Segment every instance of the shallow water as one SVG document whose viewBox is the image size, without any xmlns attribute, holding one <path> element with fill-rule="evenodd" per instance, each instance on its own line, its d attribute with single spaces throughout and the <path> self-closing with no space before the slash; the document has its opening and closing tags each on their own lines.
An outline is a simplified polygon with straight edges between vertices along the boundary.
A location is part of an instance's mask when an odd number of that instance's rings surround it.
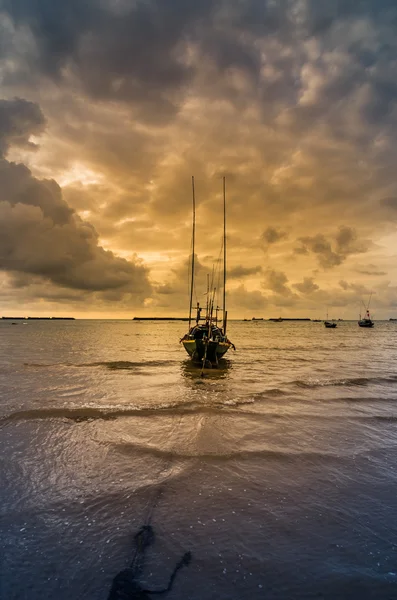
<svg viewBox="0 0 397 600">
<path fill-rule="evenodd" d="M 0 320 L 0 410 L 1 599 L 106 599 L 113 577 L 131 561 L 134 533 L 149 519 L 158 537 L 148 552 L 143 582 L 150 588 L 161 587 L 184 551 L 191 550 L 193 562 L 179 573 L 168 598 L 183 599 L 393 599 L 397 598 L 397 323 L 377 322 L 373 330 L 359 329 L 356 322 L 341 322 L 336 330 L 325 329 L 321 323 L 229 322 L 229 336 L 237 347 L 220 368 L 207 371 L 202 379 L 178 342 L 187 325 L 181 322 L 87 321 L 30 321 L 25 325 Z"/>
</svg>

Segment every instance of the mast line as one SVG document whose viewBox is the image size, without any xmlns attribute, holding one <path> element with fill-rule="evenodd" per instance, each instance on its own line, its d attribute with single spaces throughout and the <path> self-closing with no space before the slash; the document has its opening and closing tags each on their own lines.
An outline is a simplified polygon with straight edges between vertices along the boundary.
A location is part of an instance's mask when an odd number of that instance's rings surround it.
<svg viewBox="0 0 397 600">
<path fill-rule="evenodd" d="M 223 236 L 224 256 L 224 271 L 223 292 L 223 326 L 225 336 L 226 334 L 226 179 L 224 175 L 223 180 L 223 198 L 224 220 Z"/>
<path fill-rule="evenodd" d="M 192 192 L 193 214 L 192 239 L 192 262 L 191 285 L 190 293 L 189 316 L 189 330 L 190 332 L 191 324 L 192 305 L 193 299 L 194 275 L 195 257 L 195 226 L 196 214 L 195 197 L 195 193 L 194 176 L 192 176 Z"/>
</svg>

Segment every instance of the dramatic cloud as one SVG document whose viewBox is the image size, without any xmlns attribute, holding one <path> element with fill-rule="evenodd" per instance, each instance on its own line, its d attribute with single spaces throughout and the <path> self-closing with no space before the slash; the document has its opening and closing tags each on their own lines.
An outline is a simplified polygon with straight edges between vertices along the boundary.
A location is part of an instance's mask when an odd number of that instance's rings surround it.
<svg viewBox="0 0 397 600">
<path fill-rule="evenodd" d="M 277 229 L 273 227 L 269 227 L 262 233 L 261 238 L 261 239 L 265 244 L 266 245 L 270 245 L 274 244 L 283 239 L 287 237 L 287 236 L 286 232 Z"/>
<path fill-rule="evenodd" d="M 11 163 L 0 157 L 0 270 L 42 277 L 57 285 L 79 290 L 100 291 L 119 290 L 125 292 L 133 292 L 142 297 L 151 292 L 146 269 L 141 265 L 115 256 L 112 252 L 104 250 L 99 244 L 98 235 L 93 227 L 75 214 L 62 197 L 62 190 L 54 180 L 37 180 L 24 165 Z M 0 140 L 4 148 L 11 143 L 27 144 L 31 132 L 38 132 L 44 123 L 42 115 L 38 107 L 22 100 L 15 100 L 10 102 L 3 101 L 0 105 Z"/>
<path fill-rule="evenodd" d="M 241 266 L 243 265 L 238 265 L 228 271 L 227 275 L 228 279 L 242 279 L 262 272 L 262 266 L 246 267 Z"/>
<path fill-rule="evenodd" d="M 319 286 L 315 283 L 314 282 L 313 278 L 305 277 L 301 283 L 294 284 L 293 287 L 303 294 L 310 294 L 318 290 Z"/>
<path fill-rule="evenodd" d="M 24 146 L 34 150 L 37 146 L 31 142 L 29 138 L 35 134 L 39 134 L 43 131 L 45 124 L 45 119 L 38 105 L 19 98 L 14 98 L 12 101 L 0 100 L 0 155 L 3 156 L 11 145 Z"/>
<path fill-rule="evenodd" d="M 356 268 L 356 272 L 364 275 L 373 276 L 386 276 L 388 272 L 380 270 L 376 265 L 372 264 L 369 264 L 365 267 L 360 267 Z"/>
<path fill-rule="evenodd" d="M 364 285 L 355 283 L 349 283 L 345 281 L 341 280 L 339 284 L 342 289 L 346 291 L 353 291 L 355 296 L 359 299 L 365 296 L 368 296 L 374 293 L 377 294 L 373 290 Z"/>
<path fill-rule="evenodd" d="M 282 296 L 291 296 L 292 294 L 291 289 L 287 286 L 288 278 L 284 272 L 278 271 L 272 269 L 268 269 L 265 274 L 265 279 L 263 283 L 263 287 L 273 292 Z"/>
<path fill-rule="evenodd" d="M 327 240 L 323 234 L 318 234 L 312 237 L 309 236 L 300 238 L 301 246 L 295 248 L 295 253 L 300 254 L 306 254 L 310 251 L 315 254 L 320 265 L 325 269 L 329 269 L 339 265 L 347 259 L 350 255 L 355 254 L 364 253 L 368 250 L 370 243 L 367 241 L 359 241 L 355 230 L 349 227 L 342 226 L 334 237 L 332 241 Z"/>
<path fill-rule="evenodd" d="M 290 0 L 286 2 L 255 0 L 168 0 L 96 0 L 60 2 L 41 0 L 2 0 L 0 11 L 0 141 L 1 263 L 9 300 L 55 302 L 64 295 L 66 305 L 74 307 L 88 293 L 94 310 L 113 310 L 112 301 L 143 304 L 142 313 L 173 314 L 185 312 L 188 271 L 187 258 L 191 252 L 191 175 L 196 177 L 197 272 L 196 293 L 201 300 L 221 248 L 223 207 L 222 176 L 227 178 L 228 262 L 230 317 L 241 316 L 251 305 L 273 313 L 301 314 L 330 299 L 356 313 L 359 288 L 376 288 L 376 299 L 387 317 L 387 302 L 394 303 L 397 272 L 395 253 L 397 181 L 394 173 L 397 156 L 397 39 L 395 33 L 397 10 L 394 0 Z M 342 289 L 339 280 L 359 287 Z"/>
</svg>

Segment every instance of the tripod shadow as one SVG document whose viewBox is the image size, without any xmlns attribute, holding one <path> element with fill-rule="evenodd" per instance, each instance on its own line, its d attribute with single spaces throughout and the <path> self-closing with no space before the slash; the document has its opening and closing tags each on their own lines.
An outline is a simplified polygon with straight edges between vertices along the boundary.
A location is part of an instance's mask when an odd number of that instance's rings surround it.
<svg viewBox="0 0 397 600">
<path fill-rule="evenodd" d="M 154 531 L 151 525 L 143 525 L 134 537 L 135 549 L 133 558 L 129 567 L 121 571 L 114 577 L 110 591 L 107 600 L 150 600 L 150 595 L 155 594 L 166 594 L 171 590 L 176 576 L 179 570 L 184 566 L 190 565 L 191 557 L 191 553 L 187 551 L 177 563 L 172 572 L 167 586 L 158 590 L 151 590 L 143 588 L 139 581 L 144 569 L 146 550 L 154 543 L 155 539 Z"/>
</svg>

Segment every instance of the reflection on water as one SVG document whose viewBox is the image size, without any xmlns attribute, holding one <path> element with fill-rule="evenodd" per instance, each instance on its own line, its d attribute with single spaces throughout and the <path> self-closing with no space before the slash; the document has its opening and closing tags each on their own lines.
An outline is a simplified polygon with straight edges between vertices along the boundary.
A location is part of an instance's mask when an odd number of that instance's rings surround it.
<svg viewBox="0 0 397 600">
<path fill-rule="evenodd" d="M 192 360 L 188 359 L 181 361 L 181 374 L 189 380 L 193 380 L 197 383 L 203 378 L 214 380 L 227 378 L 233 366 L 233 361 L 223 358 L 218 361 L 218 365 L 211 368 L 203 368 L 198 364 L 194 363 Z"/>
<path fill-rule="evenodd" d="M 380 322 L 369 333 L 346 321 L 330 334 L 320 323 L 229 323 L 238 349 L 214 369 L 205 369 L 203 379 L 177 342 L 183 333 L 183 323 L 111 322 L 30 322 L 23 329 L 0 322 L 0 421 L 2 542 L 1 595 L 6 598 L 106 599 L 113 576 L 130 560 L 132 534 L 150 519 L 159 535 L 156 544 L 148 550 L 145 583 L 149 589 L 160 587 L 185 549 L 193 549 L 194 561 L 177 578 L 171 597 L 178 599 L 289 599 L 326 598 L 389 599 L 397 597 L 396 546 L 397 381 L 395 371 L 397 332 L 394 325 Z"/>
</svg>

